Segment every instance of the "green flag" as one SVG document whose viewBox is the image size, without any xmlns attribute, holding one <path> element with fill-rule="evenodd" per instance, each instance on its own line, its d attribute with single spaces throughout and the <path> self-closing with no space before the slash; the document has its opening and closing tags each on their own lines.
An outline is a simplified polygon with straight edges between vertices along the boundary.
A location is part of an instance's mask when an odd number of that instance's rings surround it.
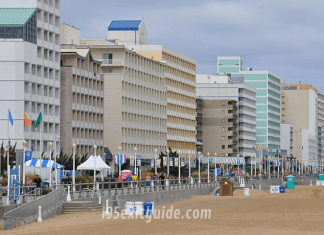
<svg viewBox="0 0 324 235">
<path fill-rule="evenodd" d="M 39 124 L 42 120 L 42 113 L 40 112 L 35 125 L 35 128 L 37 128 Z"/>
</svg>

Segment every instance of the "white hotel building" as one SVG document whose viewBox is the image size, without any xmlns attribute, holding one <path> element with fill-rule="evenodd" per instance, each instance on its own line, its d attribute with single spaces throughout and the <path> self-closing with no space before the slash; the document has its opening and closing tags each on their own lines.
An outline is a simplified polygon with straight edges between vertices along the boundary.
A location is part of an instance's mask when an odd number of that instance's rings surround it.
<svg viewBox="0 0 324 235">
<path fill-rule="evenodd" d="M 237 101 L 237 129 L 238 133 L 237 138 L 237 145 L 238 149 L 237 152 L 240 156 L 251 157 L 256 155 L 254 148 L 256 141 L 256 89 L 247 85 L 243 84 L 243 79 L 231 79 L 227 76 L 216 76 L 204 74 L 196 74 L 196 96 L 204 100 L 233 100 Z M 216 136 L 212 138 L 204 138 L 204 151 L 212 151 L 217 136 L 222 134 L 218 132 L 212 134 Z M 209 137 L 212 137 L 211 130 L 212 126 L 206 126 L 204 134 L 209 134 Z M 209 113 L 209 118 L 219 118 L 210 114 Z M 217 150 L 219 154 L 222 150 Z"/>
<path fill-rule="evenodd" d="M 33 157 L 39 158 L 41 152 L 47 153 L 49 140 L 54 142 L 53 148 L 59 151 L 60 147 L 59 141 L 60 131 L 60 0 L 0 0 L 0 82 L 0 125 L 2 129 L 0 133 L 0 141 L 6 143 L 7 137 L 8 115 L 8 108 L 10 108 L 14 121 L 14 125 L 10 127 L 10 132 L 9 134 L 12 144 L 17 143 L 17 148 L 21 150 L 23 138 L 27 140 L 27 148 L 34 151 Z M 35 128 L 35 122 L 41 110 L 43 118 L 39 128 Z M 28 127 L 24 126 L 24 113 L 25 111 L 32 124 Z M 42 129 L 42 137 L 40 134 L 40 129 Z"/>
</svg>

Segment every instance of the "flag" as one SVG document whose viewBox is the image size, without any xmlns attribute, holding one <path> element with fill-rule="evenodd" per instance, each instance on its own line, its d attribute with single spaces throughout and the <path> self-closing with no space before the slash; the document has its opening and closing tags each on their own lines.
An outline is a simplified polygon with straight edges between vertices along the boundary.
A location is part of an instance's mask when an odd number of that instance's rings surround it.
<svg viewBox="0 0 324 235">
<path fill-rule="evenodd" d="M 269 151 L 269 148 L 265 148 L 266 151 Z"/>
<path fill-rule="evenodd" d="M 25 126 L 27 126 L 31 125 L 31 124 L 28 118 L 27 117 L 26 112 L 24 112 L 24 118 Z"/>
<path fill-rule="evenodd" d="M 252 148 L 254 151 L 256 149 L 256 145 L 253 145 Z"/>
<path fill-rule="evenodd" d="M 301 148 L 303 151 L 303 144 Z"/>
<path fill-rule="evenodd" d="M 13 126 L 13 120 L 12 115 L 10 109 L 9 110 L 9 120 L 12 126 Z"/>
<path fill-rule="evenodd" d="M 39 124 L 42 120 L 42 113 L 40 112 L 35 125 L 35 128 L 37 128 Z"/>
<path fill-rule="evenodd" d="M 301 148 L 299 145 L 298 149 L 300 150 Z"/>
</svg>

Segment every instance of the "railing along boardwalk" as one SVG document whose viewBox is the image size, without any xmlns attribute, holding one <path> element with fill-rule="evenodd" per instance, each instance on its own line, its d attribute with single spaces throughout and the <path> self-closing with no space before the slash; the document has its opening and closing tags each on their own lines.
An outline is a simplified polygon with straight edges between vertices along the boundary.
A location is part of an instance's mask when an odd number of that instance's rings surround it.
<svg viewBox="0 0 324 235">
<path fill-rule="evenodd" d="M 38 217 L 38 212 L 39 206 L 41 206 L 42 216 L 43 219 L 49 218 L 57 214 L 61 214 L 61 209 L 63 205 L 64 199 L 64 194 L 65 188 L 61 187 L 50 193 L 35 200 L 22 205 L 4 214 L 5 229 L 10 229 L 14 227 L 19 225 L 26 224 L 36 221 Z"/>
</svg>

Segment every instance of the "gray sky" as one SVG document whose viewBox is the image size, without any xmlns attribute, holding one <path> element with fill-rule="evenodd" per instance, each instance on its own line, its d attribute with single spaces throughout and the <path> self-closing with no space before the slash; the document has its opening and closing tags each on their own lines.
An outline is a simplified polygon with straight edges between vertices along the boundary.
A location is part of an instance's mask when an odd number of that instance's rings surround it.
<svg viewBox="0 0 324 235">
<path fill-rule="evenodd" d="M 267 70 L 285 79 L 287 83 L 308 83 L 315 87 L 324 95 L 323 71 L 324 67 L 323 42 L 324 38 L 324 0 L 216 0 L 212 1 L 204 0 L 165 0 L 161 1 L 151 0 L 119 0 L 115 1 L 99 0 L 62 0 L 61 18 L 63 22 L 70 24 L 80 29 L 82 38 L 106 38 L 108 24 L 113 20 L 140 20 L 144 18 L 148 33 L 148 44 L 162 44 L 197 59 L 197 73 L 204 73 L 211 74 L 216 73 L 216 62 L 217 56 L 243 56 L 243 69 L 251 67 L 255 70 Z"/>
</svg>

